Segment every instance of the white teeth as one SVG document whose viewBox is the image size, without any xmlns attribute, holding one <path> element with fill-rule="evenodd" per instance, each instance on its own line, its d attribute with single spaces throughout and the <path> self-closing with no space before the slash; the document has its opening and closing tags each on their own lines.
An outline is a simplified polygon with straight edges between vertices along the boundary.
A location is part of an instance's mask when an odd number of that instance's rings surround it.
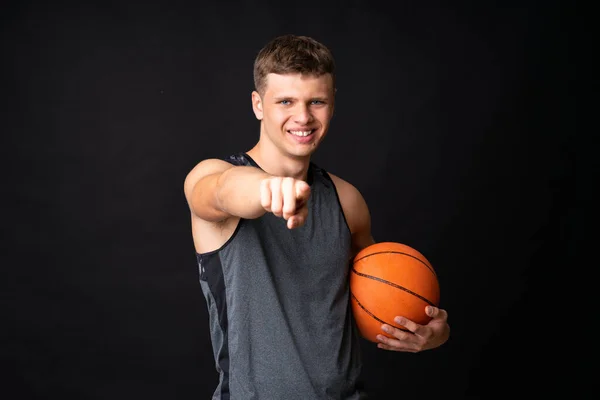
<svg viewBox="0 0 600 400">
<path fill-rule="evenodd" d="M 296 136 L 300 136 L 305 137 L 309 135 L 312 131 L 313 130 L 307 131 L 292 131 L 290 130 L 289 132 L 294 135 Z"/>
</svg>

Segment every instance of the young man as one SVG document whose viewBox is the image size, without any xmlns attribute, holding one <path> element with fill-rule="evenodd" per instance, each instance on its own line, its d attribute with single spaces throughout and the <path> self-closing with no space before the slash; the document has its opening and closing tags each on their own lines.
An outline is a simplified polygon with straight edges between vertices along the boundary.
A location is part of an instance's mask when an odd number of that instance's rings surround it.
<svg viewBox="0 0 600 400">
<path fill-rule="evenodd" d="M 254 66 L 255 90 L 252 94 L 252 107 L 260 125 L 260 136 L 256 145 L 247 152 L 235 154 L 225 159 L 208 159 L 199 163 L 186 177 L 184 189 L 191 212 L 192 234 L 200 270 L 200 283 L 208 306 L 213 350 L 220 379 L 212 399 L 361 399 L 357 384 L 360 371 L 359 338 L 353 322 L 349 299 L 349 266 L 353 256 L 363 248 L 374 243 L 370 230 L 370 214 L 364 199 L 353 185 L 311 163 L 311 156 L 326 136 L 334 110 L 335 66 L 331 52 L 323 45 L 309 37 L 286 35 L 274 39 L 258 53 Z M 441 346 L 449 336 L 446 311 L 428 306 L 427 313 L 434 318 L 425 327 L 399 316 L 395 322 L 408 328 L 412 334 L 384 324 L 381 329 L 396 338 L 381 337 L 379 348 L 396 351 L 416 352 Z"/>
</svg>

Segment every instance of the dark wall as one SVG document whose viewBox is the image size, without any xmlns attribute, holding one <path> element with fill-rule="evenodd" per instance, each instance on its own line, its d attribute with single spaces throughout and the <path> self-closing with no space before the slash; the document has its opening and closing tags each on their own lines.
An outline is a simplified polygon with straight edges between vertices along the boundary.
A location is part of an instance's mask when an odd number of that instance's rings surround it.
<svg viewBox="0 0 600 400">
<path fill-rule="evenodd" d="M 575 109 L 572 86 L 575 67 L 570 57 L 572 10 L 555 2 L 456 3 L 353 2 L 191 2 L 153 3 L 126 1 L 65 5 L 19 2 L 3 8 L 1 18 L 4 101 L 2 136 L 4 180 L 2 199 L 7 226 L 2 257 L 5 336 L 2 352 L 6 383 L 22 398 L 105 399 L 209 399 L 217 380 L 209 339 L 205 304 L 200 290 L 183 189 L 184 176 L 199 160 L 249 149 L 258 138 L 258 124 L 251 111 L 252 63 L 260 47 L 277 34 L 292 33 L 310 35 L 331 47 L 339 68 L 336 112 L 329 135 L 315 156 L 315 162 L 356 185 L 369 203 L 376 240 L 402 242 L 421 250 L 436 268 L 442 289 L 441 306 L 449 311 L 452 334 L 448 343 L 439 349 L 418 354 L 390 353 L 364 342 L 364 378 L 377 398 L 491 398 L 497 395 L 553 393 L 566 378 L 557 366 L 563 347 L 554 345 L 545 333 L 551 320 L 549 283 L 557 267 L 572 264 L 576 253 L 575 132 L 568 122 Z"/>
</svg>

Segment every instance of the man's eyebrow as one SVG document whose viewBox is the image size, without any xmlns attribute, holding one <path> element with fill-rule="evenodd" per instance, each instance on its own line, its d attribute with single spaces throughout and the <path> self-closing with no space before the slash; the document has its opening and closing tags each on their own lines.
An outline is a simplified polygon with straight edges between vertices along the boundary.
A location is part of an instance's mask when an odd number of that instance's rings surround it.
<svg viewBox="0 0 600 400">
<path fill-rule="evenodd" d="M 297 100 L 297 98 L 293 96 L 290 96 L 283 95 L 279 96 L 273 97 L 273 100 L 277 101 L 286 100 Z M 314 96 L 309 98 L 310 101 L 315 100 L 317 100 L 324 101 L 329 99 L 329 96 L 325 95 L 321 96 Z"/>
<path fill-rule="evenodd" d="M 285 100 L 296 99 L 292 96 L 289 96 L 283 95 L 281 96 L 277 96 L 272 99 L 276 100 Z"/>
</svg>

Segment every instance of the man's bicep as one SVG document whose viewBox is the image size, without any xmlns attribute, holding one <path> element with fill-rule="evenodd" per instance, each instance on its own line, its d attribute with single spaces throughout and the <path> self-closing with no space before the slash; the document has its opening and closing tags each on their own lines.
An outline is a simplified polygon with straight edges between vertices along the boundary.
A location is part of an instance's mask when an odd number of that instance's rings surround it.
<svg viewBox="0 0 600 400">
<path fill-rule="evenodd" d="M 352 245 L 353 257 L 359 252 L 363 249 L 375 243 L 375 241 L 371 233 L 372 232 L 358 232 L 352 235 Z"/>
<path fill-rule="evenodd" d="M 352 231 L 352 244 L 353 256 L 363 249 L 375 243 L 375 241 L 372 235 L 370 213 L 367 205 L 362 196 L 359 194 L 357 195 L 361 198 L 357 199 L 357 203 L 351 211 L 350 219 L 352 222 L 351 233 Z"/>
<path fill-rule="evenodd" d="M 330 174 L 338 192 L 341 205 L 352 235 L 352 244 L 353 254 L 374 243 L 371 230 L 371 218 L 368 206 L 364 198 L 357 188 L 349 183 L 334 175 Z"/>
<path fill-rule="evenodd" d="M 233 167 L 233 165 L 224 161 L 217 159 L 208 159 L 201 162 L 192 169 L 185 178 L 184 187 L 185 196 L 191 211 L 196 215 L 203 219 L 210 220 L 223 218 L 227 216 L 216 208 L 216 204 L 213 200 L 216 188 L 216 182 L 219 176 L 227 170 Z"/>
</svg>

